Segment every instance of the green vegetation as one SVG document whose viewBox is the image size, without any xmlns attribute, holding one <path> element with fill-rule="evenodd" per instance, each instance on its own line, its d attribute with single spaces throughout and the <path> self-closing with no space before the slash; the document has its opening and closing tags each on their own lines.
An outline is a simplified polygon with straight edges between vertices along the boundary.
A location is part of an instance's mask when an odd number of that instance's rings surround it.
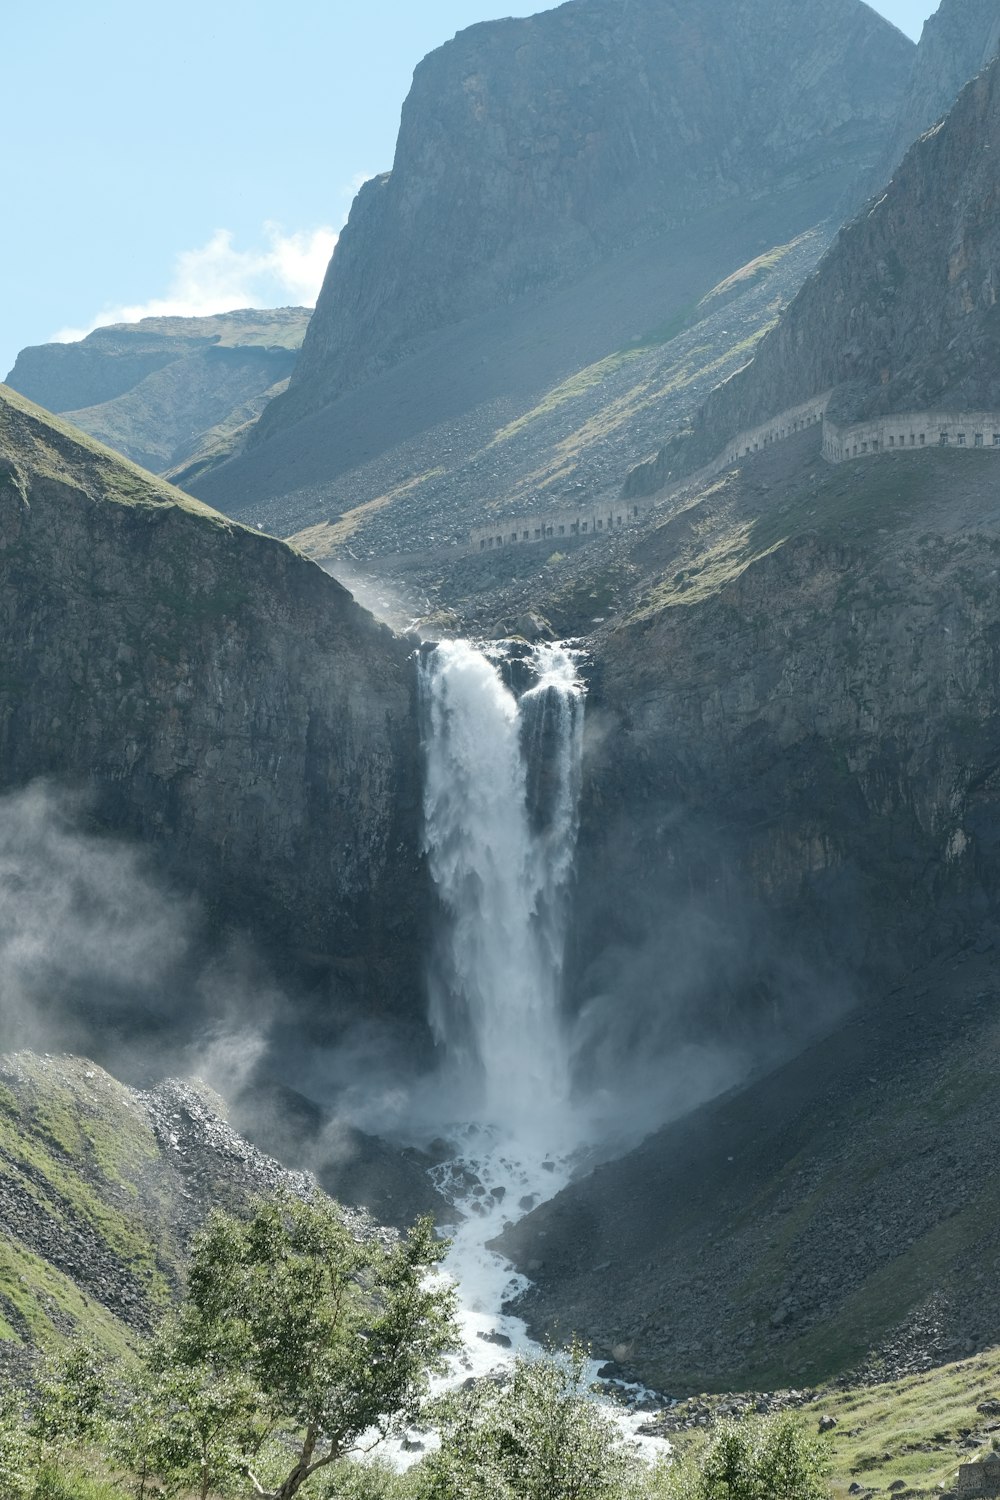
<svg viewBox="0 0 1000 1500">
<path fill-rule="evenodd" d="M 587 1350 L 574 1343 L 567 1352 L 544 1359 L 518 1359 L 506 1384 L 482 1379 L 471 1391 L 440 1406 L 441 1449 L 424 1462 L 418 1493 L 427 1500 L 584 1500 L 616 1500 L 634 1489 L 640 1478 L 635 1460 L 606 1411 L 589 1399 L 585 1382 Z"/>
<path fill-rule="evenodd" d="M 60 418 L 39 407 L 5 385 L 0 385 L 0 449 L 16 464 L 19 460 L 34 477 L 54 480 L 78 490 L 84 487 L 95 489 L 108 502 L 131 506 L 171 506 L 227 529 L 246 529 L 143 469 Z"/>
<path fill-rule="evenodd" d="M 114 1365 L 77 1343 L 51 1364 L 32 1397 L 27 1424 L 16 1400 L 0 1413 L 0 1472 L 5 1500 L 98 1500 L 131 1492 L 139 1497 L 253 1495 L 270 1500 L 341 1493 L 332 1477 L 348 1454 L 367 1453 L 400 1424 L 416 1421 L 426 1398 L 428 1378 L 456 1342 L 452 1288 L 431 1275 L 448 1246 L 434 1238 L 430 1221 L 418 1221 L 407 1237 L 387 1247 L 377 1238 L 354 1240 L 332 1201 L 280 1198 L 259 1204 L 246 1222 L 216 1212 L 194 1242 L 183 1304 L 140 1355 Z M 75 1488 L 75 1474 L 104 1475 L 87 1490 Z"/>
<path fill-rule="evenodd" d="M 0 1339 L 51 1349 L 80 1336 L 117 1355 L 129 1347 L 135 1334 L 106 1306 L 80 1288 L 68 1274 L 32 1250 L 32 1224 L 49 1226 L 42 1239 L 46 1245 L 62 1234 L 68 1243 L 81 1238 L 91 1247 L 87 1256 L 136 1290 L 136 1311 L 149 1316 L 164 1308 L 179 1277 L 184 1255 L 171 1225 L 166 1186 L 158 1170 L 160 1155 L 151 1127 L 132 1102 L 127 1090 L 89 1063 L 71 1058 L 46 1060 L 24 1053 L 3 1060 L 7 1082 L 0 1084 L 0 1185 L 6 1201 L 23 1204 L 23 1215 L 11 1221 L 0 1245 Z"/>
<path fill-rule="evenodd" d="M 993 1350 L 970 1359 L 891 1382 L 822 1392 L 817 1399 L 781 1418 L 815 1443 L 825 1456 L 835 1500 L 845 1500 L 852 1484 L 884 1491 L 898 1482 L 908 1489 L 924 1493 L 953 1487 L 960 1464 L 977 1461 L 989 1448 L 963 1448 L 964 1435 L 982 1429 L 994 1420 L 977 1413 L 977 1405 L 1000 1394 L 1000 1350 Z M 670 1435 L 683 1469 L 699 1463 L 706 1453 L 713 1429 L 696 1429 Z M 820 1420 L 833 1418 L 836 1425 L 820 1436 L 818 1431 Z"/>
<path fill-rule="evenodd" d="M 366 1452 L 402 1421 L 415 1421 L 426 1393 L 428 1376 L 456 1342 L 451 1288 L 427 1279 L 446 1251 L 427 1220 L 418 1222 L 408 1236 L 387 1249 L 376 1239 L 355 1241 L 331 1202 L 282 1199 L 260 1205 L 246 1223 L 217 1212 L 194 1243 L 185 1301 L 175 1322 L 159 1338 L 146 1364 L 143 1384 L 129 1406 L 122 1452 L 129 1466 L 196 1489 L 203 1500 L 214 1491 L 233 1490 L 278 1500 L 292 1500 L 308 1482 L 359 1448 Z"/>
<path fill-rule="evenodd" d="M 824 1445 L 789 1414 L 771 1418 L 749 1416 L 738 1422 L 728 1421 L 719 1425 L 700 1447 L 690 1449 L 661 1469 L 656 1493 L 664 1500 L 823 1500 L 828 1494 L 829 1457 Z"/>
<path fill-rule="evenodd" d="M 79 1345 L 69 1348 L 39 1384 L 27 1424 L 17 1399 L 0 1408 L 0 1491 L 11 1500 L 167 1500 L 250 1500 L 537 1500 L 821 1500 L 846 1497 L 851 1485 L 928 1491 L 953 1484 L 958 1465 L 983 1453 L 961 1446 L 964 1436 L 988 1423 L 975 1408 L 1000 1390 L 1000 1350 L 890 1384 L 824 1392 L 798 1409 L 670 1433 L 672 1451 L 651 1468 L 624 1440 L 608 1408 L 589 1399 L 583 1346 L 518 1362 L 505 1380 L 488 1379 L 427 1405 L 427 1375 L 454 1341 L 451 1294 L 425 1276 L 443 1252 L 424 1223 L 392 1250 L 351 1240 L 332 1205 L 278 1201 L 262 1204 L 245 1224 L 218 1214 L 195 1243 L 185 1304 L 140 1361 L 104 1364 Z M 403 1475 L 373 1461 L 345 1463 L 347 1453 L 361 1458 L 391 1430 L 428 1418 L 439 1428 L 442 1444 Z"/>
</svg>

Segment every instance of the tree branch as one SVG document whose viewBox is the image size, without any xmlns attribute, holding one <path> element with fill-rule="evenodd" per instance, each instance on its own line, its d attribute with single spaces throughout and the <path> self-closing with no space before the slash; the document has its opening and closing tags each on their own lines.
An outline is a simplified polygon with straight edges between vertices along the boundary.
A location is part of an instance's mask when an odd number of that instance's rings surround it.
<svg viewBox="0 0 1000 1500">
<path fill-rule="evenodd" d="M 264 1498 L 264 1500 L 268 1500 L 267 1493 L 251 1469 L 248 1465 L 239 1465 L 242 1469 L 257 1495 Z"/>
</svg>

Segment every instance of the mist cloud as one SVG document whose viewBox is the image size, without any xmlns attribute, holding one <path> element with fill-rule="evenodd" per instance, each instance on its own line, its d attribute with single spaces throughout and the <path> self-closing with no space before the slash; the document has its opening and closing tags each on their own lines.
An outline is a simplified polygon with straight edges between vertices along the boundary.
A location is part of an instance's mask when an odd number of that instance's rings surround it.
<svg viewBox="0 0 1000 1500">
<path fill-rule="evenodd" d="M 166 886 L 144 847 L 104 833 L 90 825 L 87 797 L 42 780 L 0 799 L 0 1051 L 26 1046 L 38 1050 L 79 1052 L 101 1063 L 127 1082 L 197 1072 L 224 1095 L 241 1089 L 268 1051 L 273 1024 L 287 1002 L 248 940 L 211 931 L 199 901 Z"/>
</svg>

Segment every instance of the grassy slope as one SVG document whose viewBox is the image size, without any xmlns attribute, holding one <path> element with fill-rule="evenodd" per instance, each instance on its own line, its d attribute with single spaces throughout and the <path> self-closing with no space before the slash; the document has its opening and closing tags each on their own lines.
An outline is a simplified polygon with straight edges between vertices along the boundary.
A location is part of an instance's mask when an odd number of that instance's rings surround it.
<svg viewBox="0 0 1000 1500">
<path fill-rule="evenodd" d="M 898 1482 L 910 1493 L 926 1494 L 953 1487 L 959 1465 L 982 1459 L 1000 1433 L 1000 1418 L 977 1411 L 977 1406 L 1000 1396 L 1000 1349 L 994 1348 L 975 1357 L 895 1381 L 840 1390 L 826 1389 L 794 1415 L 807 1431 L 815 1433 L 821 1417 L 833 1417 L 838 1426 L 823 1438 L 830 1461 L 833 1492 L 837 1500 L 847 1496 L 853 1484 L 865 1490 L 885 1491 Z M 706 1444 L 705 1428 L 669 1434 L 671 1442 L 680 1453 L 696 1452 Z M 682 1412 L 712 1410 L 712 1398 L 697 1397 Z M 971 1433 L 982 1446 L 964 1446 Z"/>
<path fill-rule="evenodd" d="M 991 452 L 941 453 L 936 450 L 912 455 L 892 455 L 833 466 L 820 460 L 813 431 L 664 503 L 664 520 L 633 549 L 632 559 L 644 577 L 629 616 L 645 618 L 667 607 L 697 605 L 718 592 L 757 561 L 788 542 L 807 535 L 824 542 L 842 539 L 878 549 L 883 538 L 955 533 L 990 523 L 1000 464 Z M 948 511 L 939 506 L 942 492 L 955 497 Z"/>
<path fill-rule="evenodd" d="M 151 1125 L 126 1088 L 89 1062 L 71 1058 L 49 1059 L 22 1053 L 0 1059 L 0 1203 L 5 1204 L 5 1233 L 0 1243 L 0 1342 L 48 1347 L 81 1333 L 111 1352 L 122 1352 L 132 1340 L 136 1326 L 147 1325 L 164 1306 L 180 1272 L 182 1249 L 174 1234 L 171 1187 Z M 129 1286 L 130 1321 L 123 1318 L 122 1284 Z"/>
<path fill-rule="evenodd" d="M 355 471 L 344 485 L 341 518 L 301 527 L 288 538 L 318 560 L 333 556 L 353 539 L 383 552 L 395 522 L 408 529 L 415 513 L 424 512 L 447 532 L 457 523 L 452 508 L 461 499 L 460 533 L 464 533 L 471 494 L 480 510 L 515 503 L 563 509 L 576 503 L 565 487 L 585 474 L 585 489 L 617 490 L 624 469 L 659 439 L 664 422 L 671 423 L 714 384 L 744 364 L 777 317 L 785 293 L 797 283 L 794 264 L 802 275 L 817 253 L 819 237 L 813 232 L 754 259 L 664 322 L 564 376 L 511 417 L 486 422 L 476 445 L 466 453 L 453 429 L 442 453 L 439 441 L 415 453 L 399 481 L 369 495 L 364 471 Z M 382 480 L 393 468 L 376 466 Z M 787 261 L 780 277 L 771 276 Z"/>
<path fill-rule="evenodd" d="M 208 506 L 132 463 L 59 417 L 49 413 L 5 385 L 0 385 L 0 462 L 10 461 L 0 469 L 0 483 L 5 470 L 19 488 L 24 484 L 17 471 L 33 472 L 44 478 L 58 481 L 79 489 L 83 487 L 109 502 L 134 506 L 173 506 L 228 529 L 244 530 Z"/>
</svg>

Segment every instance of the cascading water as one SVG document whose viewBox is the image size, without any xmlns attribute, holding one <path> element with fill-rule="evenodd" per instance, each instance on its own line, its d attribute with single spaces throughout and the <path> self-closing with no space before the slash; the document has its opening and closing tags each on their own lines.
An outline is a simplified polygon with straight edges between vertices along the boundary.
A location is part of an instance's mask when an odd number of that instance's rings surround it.
<svg viewBox="0 0 1000 1500">
<path fill-rule="evenodd" d="M 431 1021 L 465 1114 L 523 1144 L 564 1145 L 569 1113 L 569 1075 L 560 1009 L 568 889 L 575 850 L 584 695 L 572 653 L 564 646 L 537 647 L 529 664 L 538 681 L 518 699 L 504 681 L 497 664 L 465 641 L 443 642 L 422 659 L 422 685 L 427 723 L 426 843 L 431 872 L 446 918 L 432 992 Z"/>
<path fill-rule="evenodd" d="M 437 1187 L 459 1212 L 444 1270 L 458 1284 L 464 1346 L 443 1385 L 484 1376 L 520 1352 L 538 1352 L 521 1320 L 503 1309 L 529 1283 L 487 1245 L 503 1228 L 566 1185 L 585 1131 L 571 1099 L 568 1038 L 562 1012 L 563 963 L 578 821 L 585 691 L 578 672 L 579 653 L 566 645 L 476 647 L 462 640 L 426 648 L 419 659 L 426 761 L 425 846 L 443 920 L 431 990 L 431 1025 L 445 1059 L 429 1113 L 454 1153 L 431 1171 Z M 415 1433 L 397 1460 L 405 1464 L 426 1440 Z"/>
</svg>

